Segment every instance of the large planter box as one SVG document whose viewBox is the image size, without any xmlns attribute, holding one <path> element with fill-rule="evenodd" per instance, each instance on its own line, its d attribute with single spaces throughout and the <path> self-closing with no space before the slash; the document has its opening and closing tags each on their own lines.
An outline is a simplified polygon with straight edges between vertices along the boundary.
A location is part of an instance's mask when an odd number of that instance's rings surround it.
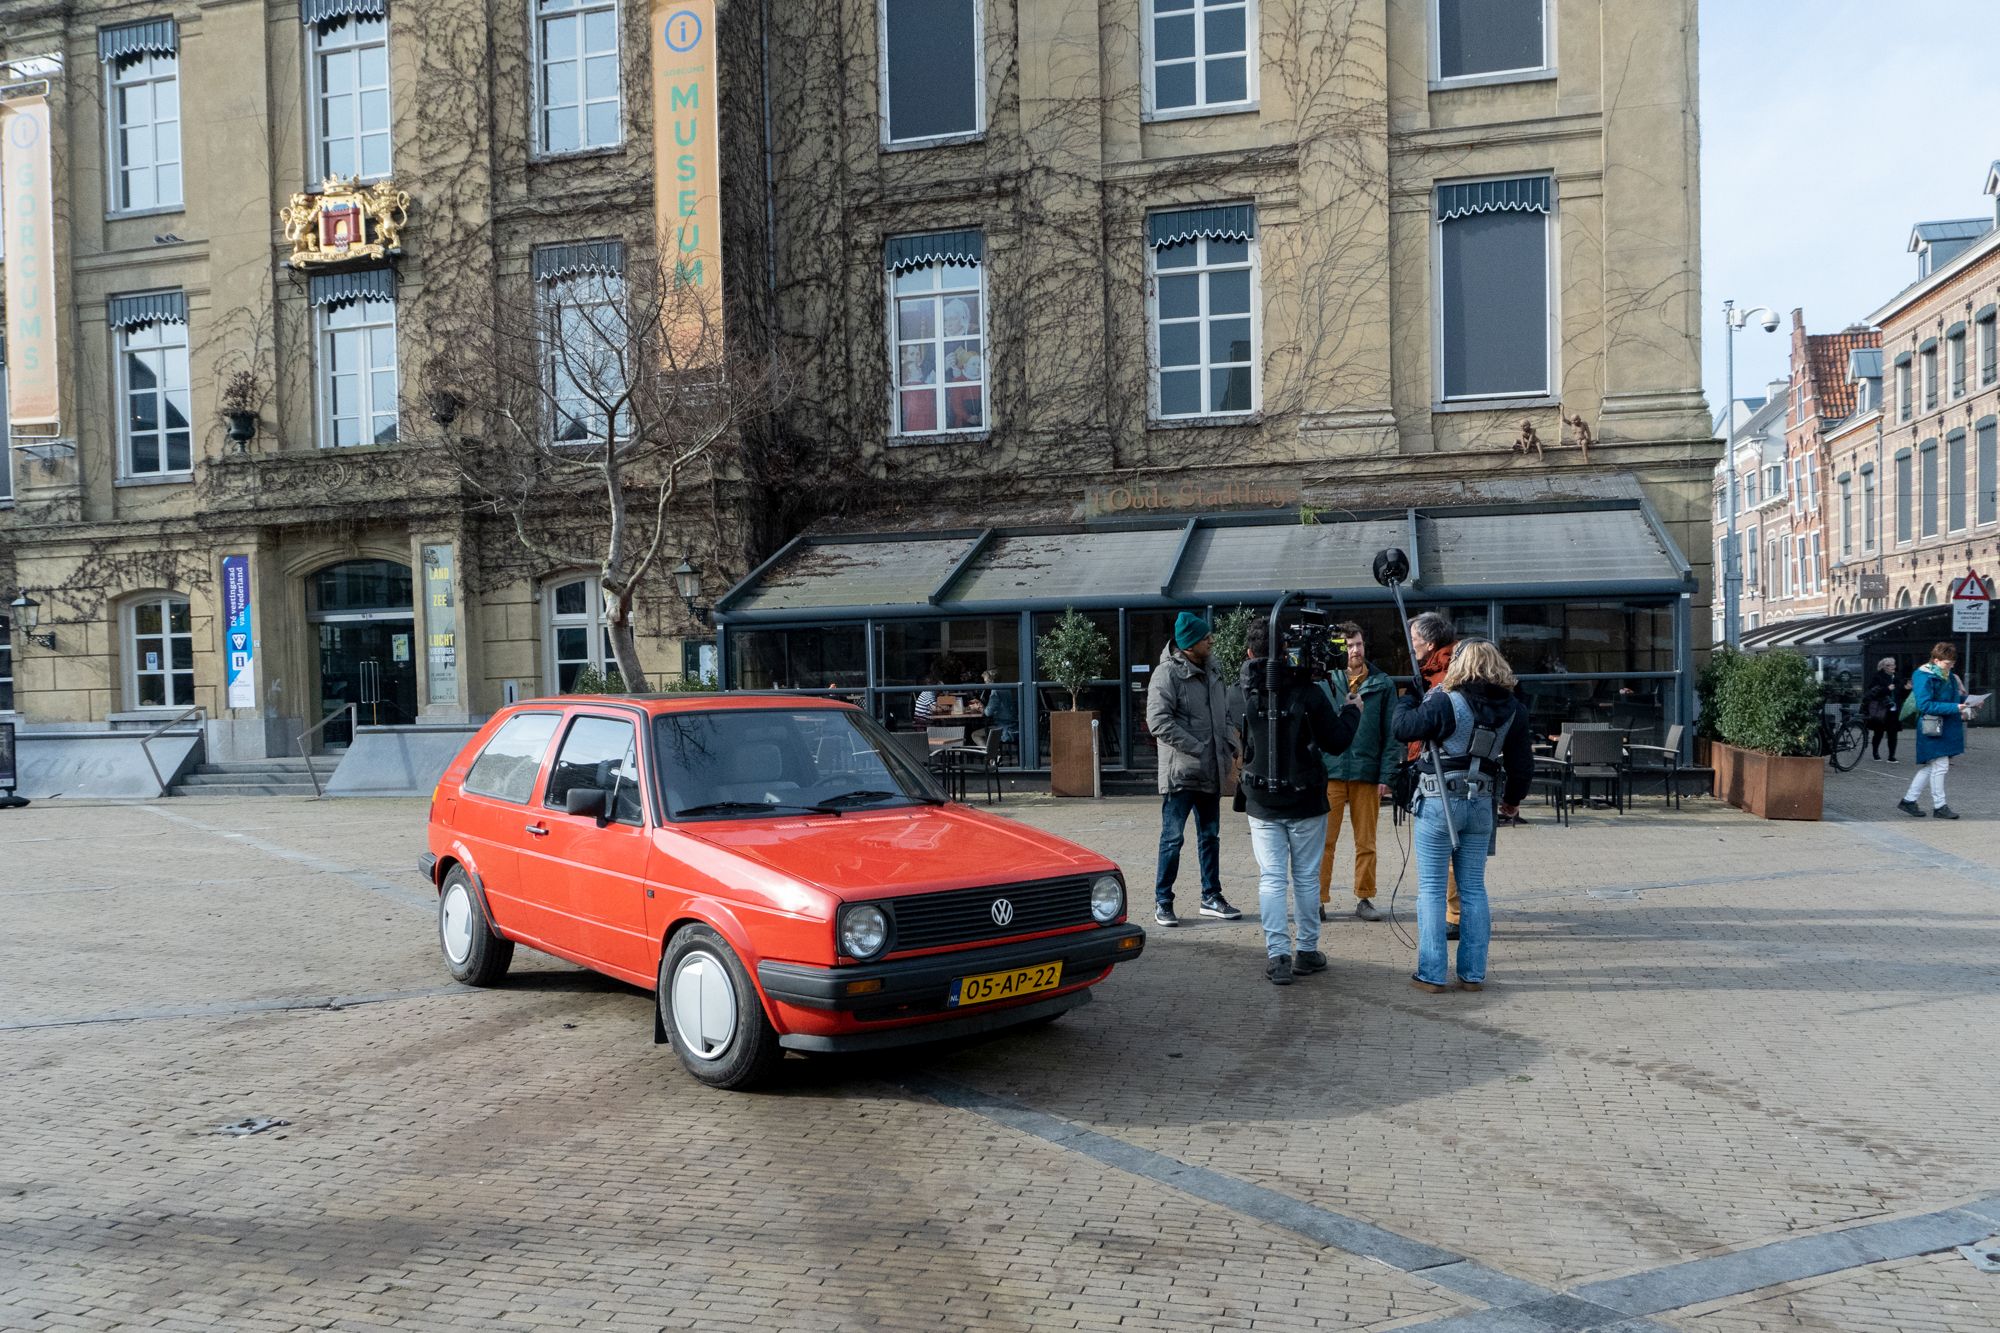
<svg viewBox="0 0 2000 1333">
<path fill-rule="evenodd" d="M 1710 746 L 1710 760 L 1714 774 L 1713 795 L 1728 804 L 1740 807 L 1743 801 L 1743 772 L 1742 757 L 1745 752 L 1716 740 Z"/>
<path fill-rule="evenodd" d="M 1825 762 L 1822 758 L 1778 756 L 1715 742 L 1711 750 L 1717 798 L 1764 819 L 1816 821 L 1822 818 Z"/>
<path fill-rule="evenodd" d="M 1095 710 L 1054 711 L 1050 715 L 1051 758 L 1051 794 L 1060 797 L 1092 797 L 1096 795 L 1096 756 L 1093 746 L 1093 725 L 1099 716 Z"/>
</svg>

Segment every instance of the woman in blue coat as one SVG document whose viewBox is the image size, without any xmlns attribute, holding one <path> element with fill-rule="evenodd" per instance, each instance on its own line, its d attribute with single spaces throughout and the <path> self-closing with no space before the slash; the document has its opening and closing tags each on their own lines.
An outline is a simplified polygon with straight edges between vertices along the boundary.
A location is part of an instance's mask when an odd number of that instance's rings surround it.
<svg viewBox="0 0 2000 1333">
<path fill-rule="evenodd" d="M 1929 662 L 1915 673 L 1912 692 L 1917 723 L 1916 756 L 1918 771 L 1899 807 L 1908 816 L 1923 816 L 1917 800 L 1927 779 L 1930 786 L 1933 818 L 1959 819 L 1947 804 L 1945 784 L 1951 758 L 1964 753 L 1966 708 L 1964 691 L 1953 673 L 1958 651 L 1949 641 L 1935 644 Z"/>
</svg>

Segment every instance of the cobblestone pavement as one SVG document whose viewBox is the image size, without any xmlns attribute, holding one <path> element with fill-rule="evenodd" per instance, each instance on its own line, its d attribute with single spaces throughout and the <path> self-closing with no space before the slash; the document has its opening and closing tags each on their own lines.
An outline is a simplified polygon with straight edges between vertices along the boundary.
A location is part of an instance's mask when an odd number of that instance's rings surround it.
<svg viewBox="0 0 2000 1333">
<path fill-rule="evenodd" d="M 1909 765 L 1829 775 L 1829 822 L 1769 825 L 1699 800 L 1505 831 L 1493 872 L 1497 926 L 1489 991 L 1432 997 L 1408 989 L 1411 954 L 1393 927 L 1343 917 L 1326 928 L 1332 971 L 1283 990 L 1265 984 L 1254 917 L 1151 932 L 1148 954 L 1057 1026 L 916 1058 L 791 1062 L 778 1092 L 740 1097 L 699 1088 L 652 1041 L 647 996 L 524 950 L 507 987 L 480 993 L 449 984 L 412 865 L 421 844 L 423 803 L 184 800 L 125 806 L 38 805 L 0 818 L 0 1328 L 1430 1328 L 1460 1330 L 1989 1330 L 2000 1326 L 2000 1284 L 1949 1249 L 2000 1229 L 2000 1146 L 1989 1130 L 2000 1083 L 1988 1036 L 1999 1018 L 2000 766 L 1976 752 L 1953 778 L 1960 823 L 1908 820 L 1892 808 Z M 1151 882 L 1156 803 L 1013 798 L 999 808 L 1117 857 L 1142 908 Z M 1226 890 L 1254 915 L 1254 873 L 1240 819 L 1224 818 Z M 284 1117 L 290 1126 L 239 1140 L 208 1131 L 252 1114 Z M 1383 901 L 1403 864 L 1384 821 Z M 1410 925 L 1414 870 L 1395 898 Z"/>
</svg>

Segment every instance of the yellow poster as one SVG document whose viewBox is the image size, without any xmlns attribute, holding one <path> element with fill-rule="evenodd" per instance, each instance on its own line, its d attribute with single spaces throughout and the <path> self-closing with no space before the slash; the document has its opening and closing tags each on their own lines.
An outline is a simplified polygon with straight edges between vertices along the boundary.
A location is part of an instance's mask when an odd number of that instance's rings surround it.
<svg viewBox="0 0 2000 1333">
<path fill-rule="evenodd" d="M 720 237 L 720 183 L 714 0 L 654 0 L 652 9 L 653 81 L 657 226 L 664 275 L 682 286 L 667 298 L 669 356 L 680 367 L 716 359 L 721 351 L 722 279 Z"/>
<path fill-rule="evenodd" d="M 4 218 L 9 398 L 9 419 L 13 425 L 56 425 L 60 418 L 57 370 L 57 320 L 55 301 L 55 239 L 52 218 L 52 161 L 49 106 L 39 95 L 0 104 L 0 218 Z"/>
</svg>

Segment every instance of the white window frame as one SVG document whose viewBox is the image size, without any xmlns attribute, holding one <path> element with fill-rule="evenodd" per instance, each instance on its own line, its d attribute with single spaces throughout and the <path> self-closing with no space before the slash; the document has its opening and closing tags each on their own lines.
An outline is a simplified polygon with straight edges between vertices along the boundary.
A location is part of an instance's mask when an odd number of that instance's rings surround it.
<svg viewBox="0 0 2000 1333">
<path fill-rule="evenodd" d="M 1442 74 L 1441 25 L 1437 0 L 1425 0 L 1427 30 L 1429 87 L 1433 91 L 1499 84 L 1549 80 L 1557 77 L 1555 54 L 1557 48 L 1555 22 L 1558 6 L 1549 0 L 1543 0 L 1543 59 L 1540 65 L 1516 69 L 1447 77 Z"/>
<path fill-rule="evenodd" d="M 633 348 L 630 339 L 622 339 L 622 347 L 611 347 L 614 335 L 631 332 L 628 326 L 630 314 L 629 293 L 624 276 L 591 271 L 555 278 L 538 284 L 537 300 L 541 316 L 540 327 L 544 340 L 541 354 L 551 420 L 547 423 L 552 444 L 575 443 L 581 446 L 604 445 L 610 424 L 588 396 L 567 400 L 562 396 L 559 378 L 565 367 L 546 339 L 561 336 L 564 308 L 614 310 L 619 312 L 615 319 L 590 321 L 585 331 L 592 336 L 604 335 L 607 356 L 622 359 Z M 568 442 L 561 440 L 561 428 L 566 402 L 579 403 L 588 411 L 587 434 L 581 441 Z M 620 413 L 619 427 L 622 435 L 628 435 L 633 426 L 630 404 Z M 586 284 L 593 285 L 591 299 L 565 300 L 565 296 Z"/>
<path fill-rule="evenodd" d="M 1446 395 L 1444 269 L 1443 242 L 1444 228 L 1457 219 L 1436 218 L 1436 191 L 1441 184 L 1478 184 L 1486 181 L 1523 179 L 1523 173 L 1434 181 L 1427 205 L 1432 220 L 1430 227 L 1433 411 L 1476 410 L 1483 405 L 1497 404 L 1509 407 L 1560 404 L 1559 386 L 1562 382 L 1560 285 L 1558 267 L 1560 253 L 1560 199 L 1556 179 L 1550 174 L 1550 200 L 1544 219 L 1544 254 L 1547 319 L 1547 356 L 1545 389 L 1451 397 Z"/>
<path fill-rule="evenodd" d="M 193 662 L 193 632 L 191 603 L 187 597 L 167 592 L 156 592 L 130 599 L 121 608 L 121 656 L 124 662 L 123 687 L 127 707 L 133 711 L 164 712 L 187 708 L 195 703 L 196 684 Z M 142 664 L 137 618 L 139 611 L 145 606 L 158 606 L 161 614 L 161 632 L 146 637 L 159 640 L 163 666 L 148 670 Z M 142 703 L 141 677 L 162 676 L 165 703 Z M 190 666 L 183 671 L 173 667 L 173 641 L 184 637 L 189 643 Z M 179 635 L 172 630 L 172 608 L 177 604 L 188 609 L 188 632 Z M 186 703 L 175 700 L 174 679 L 176 675 L 187 676 L 188 692 Z"/>
<path fill-rule="evenodd" d="M 528 0 L 530 40 L 530 130 L 534 156 L 538 159 L 564 158 L 617 152 L 626 144 L 625 98 L 626 84 L 623 60 L 623 16 L 621 0 L 582 0 L 572 7 L 544 13 L 544 0 Z M 607 9 L 612 13 L 618 88 L 614 101 L 617 136 L 611 143 L 560 149 L 549 147 L 546 134 L 545 65 L 544 25 L 552 19 L 584 15 L 592 11 Z M 578 91 L 579 139 L 587 137 L 587 109 L 593 100 L 585 96 L 584 63 L 590 58 L 588 52 L 579 52 Z"/>
<path fill-rule="evenodd" d="M 1259 0 L 1191 0 L 1191 8 L 1169 14 L 1190 13 L 1195 17 L 1196 46 L 1192 63 L 1195 69 L 1197 101 L 1189 106 L 1161 108 L 1157 105 L 1155 34 L 1156 0 L 1144 0 L 1141 11 L 1142 77 L 1143 94 L 1142 119 L 1151 123 L 1254 111 L 1260 106 L 1260 59 Z M 1210 8 L 1243 8 L 1245 13 L 1245 98 L 1222 102 L 1206 100 L 1206 11 Z M 1181 57 L 1170 63 L 1186 63 Z"/>
<path fill-rule="evenodd" d="M 1251 404 L 1246 409 L 1166 415 L 1161 410 L 1161 375 L 1159 292 L 1160 271 L 1157 262 L 1161 247 L 1147 245 L 1146 329 L 1149 376 L 1148 416 L 1150 424 L 1174 424 L 1241 421 L 1255 418 L 1262 410 L 1262 359 L 1261 230 L 1247 238 L 1247 264 L 1210 265 L 1205 261 L 1211 238 L 1203 236 L 1187 243 L 1201 247 L 1195 266 L 1166 270 L 1169 276 L 1194 274 L 1204 278 L 1213 272 L 1249 271 L 1249 299 Z M 1204 406 L 1209 400 L 1211 370 L 1237 364 L 1211 362 L 1209 325 L 1215 317 L 1208 312 L 1210 283 L 1200 281 L 1200 311 L 1195 320 L 1201 329 L 1200 343 L 1202 359 L 1199 364 Z"/>
<path fill-rule="evenodd" d="M 362 172 L 361 131 L 340 138 L 351 138 L 356 147 L 355 161 L 361 182 L 387 179 L 394 174 L 394 144 L 393 71 L 389 59 L 389 34 L 387 20 L 382 18 L 383 33 L 379 41 L 359 42 L 350 39 L 365 16 L 355 16 L 337 24 L 308 25 L 306 36 L 306 68 L 307 72 L 309 180 L 315 188 L 331 171 L 324 152 L 330 138 L 323 133 L 322 104 L 328 95 L 323 68 L 325 57 L 360 51 L 363 47 L 380 45 L 384 58 L 385 81 L 382 86 L 388 121 L 381 133 L 388 139 L 389 166 L 381 173 Z M 357 82 L 355 91 L 357 128 L 360 93 L 366 90 Z M 343 39 L 329 48 L 326 43 L 331 36 Z"/>
<path fill-rule="evenodd" d="M 377 442 L 371 429 L 354 445 L 338 446 L 334 428 L 331 355 L 332 341 L 336 334 L 354 332 L 358 328 L 373 330 L 387 328 L 394 356 L 392 367 L 396 380 L 395 396 L 398 439 L 391 443 L 400 443 L 400 395 L 401 375 L 396 302 L 392 300 L 370 299 L 346 303 L 350 306 L 384 305 L 389 313 L 385 323 L 379 320 L 352 328 L 336 329 L 331 321 L 337 311 L 346 307 L 322 306 L 314 312 L 314 378 L 317 406 L 318 447 L 325 449 L 376 446 Z M 370 409 L 363 414 L 371 424 L 379 413 L 374 410 L 372 395 L 372 360 L 367 374 Z"/>
<path fill-rule="evenodd" d="M 946 134 L 899 139 L 891 138 L 888 26 L 887 21 L 888 0 L 876 0 L 879 145 L 886 150 L 901 150 L 973 142 L 984 138 L 988 125 L 984 10 L 986 0 L 972 0 L 973 18 L 974 128 L 967 131 L 953 131 Z"/>
<path fill-rule="evenodd" d="M 543 668 L 547 691 L 552 694 L 562 693 L 561 668 L 565 662 L 580 662 L 581 666 L 597 670 L 601 674 L 615 664 L 608 637 L 608 624 L 604 616 L 602 588 L 598 578 L 586 572 L 572 572 L 545 580 L 542 592 L 542 613 Z M 559 656 L 557 631 L 563 628 L 584 628 L 591 650 L 585 659 L 570 659 Z M 559 613 L 556 608 L 558 590 L 576 583 L 583 584 L 586 610 L 581 613 Z"/>
<path fill-rule="evenodd" d="M 986 265 L 983 261 L 974 265 L 935 263 L 896 271 L 884 270 L 887 312 L 890 400 L 889 416 L 890 436 L 895 439 L 922 440 L 984 436 L 992 431 L 992 390 L 993 384 Z M 910 387 L 933 389 L 938 412 L 936 429 L 926 431 L 904 430 L 900 412 L 903 387 L 900 378 L 901 339 L 896 286 L 898 278 L 917 268 L 936 269 L 940 280 L 928 297 L 937 303 L 933 337 L 927 341 L 937 349 L 935 383 Z M 943 378 L 943 301 L 975 289 L 959 285 L 945 285 L 951 270 L 971 268 L 976 274 L 976 293 L 979 303 L 979 342 L 982 367 L 981 390 L 981 424 L 973 427 L 948 427 L 947 392 L 951 385 Z M 926 293 L 910 293 L 902 299 L 922 299 Z"/>
<path fill-rule="evenodd" d="M 111 217 L 133 217 L 184 212 L 186 199 L 185 156 L 179 76 L 179 52 L 169 55 L 148 53 L 121 60 L 106 61 L 104 122 L 106 137 L 106 216 Z M 124 160 L 119 112 L 119 89 L 151 84 L 155 116 L 150 122 L 155 148 L 154 160 L 142 167 L 132 167 Z M 158 128 L 170 122 L 157 116 L 158 85 L 174 84 L 175 113 L 172 118 L 178 150 L 172 159 L 161 159 L 157 153 Z M 128 171 L 153 171 L 156 203 L 137 207 L 122 204 Z M 159 202 L 158 173 L 165 166 L 175 167 L 176 189 L 172 202 Z M 171 64 L 171 73 L 161 73 L 158 69 L 159 61 Z M 141 68 L 150 72 L 141 77 L 124 77 Z"/>
<path fill-rule="evenodd" d="M 188 326 L 182 322 L 159 321 L 114 331 L 113 356 L 117 398 L 114 409 L 114 427 L 118 444 L 116 477 L 127 480 L 191 480 L 196 439 L 191 398 Z M 156 423 L 160 466 L 143 472 L 133 466 L 134 439 L 130 408 L 133 391 L 128 360 L 129 356 L 158 351 L 162 365 L 161 383 L 151 392 L 158 408 Z M 180 396 L 189 438 L 189 465 L 185 468 L 169 468 L 165 406 L 170 393 Z M 169 372 L 178 367 L 178 387 L 173 386 Z M 149 339 L 149 345 L 133 346 L 135 336 Z M 178 334 L 178 343 L 166 341 L 169 334 Z"/>
</svg>

